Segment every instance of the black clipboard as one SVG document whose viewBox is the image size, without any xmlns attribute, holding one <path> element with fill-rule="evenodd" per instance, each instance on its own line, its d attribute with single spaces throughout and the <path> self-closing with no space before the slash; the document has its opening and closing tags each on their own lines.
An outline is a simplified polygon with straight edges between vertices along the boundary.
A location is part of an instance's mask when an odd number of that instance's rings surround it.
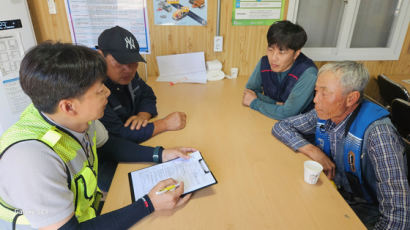
<svg viewBox="0 0 410 230">
<path fill-rule="evenodd" d="M 211 176 L 214 182 L 210 183 L 205 184 L 207 185 L 202 185 L 201 187 L 191 190 L 182 194 L 183 195 L 195 192 L 196 191 L 210 186 L 218 183 L 216 179 L 211 170 L 210 170 L 201 153 L 198 150 L 198 153 L 200 157 L 200 159 L 194 159 L 198 164 L 203 171 L 206 176 L 210 178 Z M 165 164 L 171 164 L 175 163 L 173 161 L 178 159 L 178 158 L 170 161 L 155 165 L 146 167 L 129 173 L 128 172 L 128 176 L 131 193 L 132 202 L 135 202 L 136 200 L 132 175 L 134 173 L 138 173 L 139 171 Z M 156 184 L 160 181 L 158 181 L 154 184 Z M 137 197 L 138 200 L 141 197 Z"/>
</svg>

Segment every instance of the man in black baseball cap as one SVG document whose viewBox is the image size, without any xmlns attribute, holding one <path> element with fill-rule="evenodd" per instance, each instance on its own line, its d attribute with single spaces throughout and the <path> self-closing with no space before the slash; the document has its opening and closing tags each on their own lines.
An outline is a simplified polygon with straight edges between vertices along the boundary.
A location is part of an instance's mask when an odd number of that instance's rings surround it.
<svg viewBox="0 0 410 230">
<path fill-rule="evenodd" d="M 162 119 L 158 119 L 152 123 L 148 121 L 157 115 L 156 101 L 156 97 L 151 87 L 146 84 L 139 76 L 137 71 L 139 62 L 146 62 L 139 53 L 139 45 L 134 35 L 127 30 L 119 26 L 116 26 L 105 30 L 99 35 L 97 49 L 100 54 L 104 56 L 107 64 L 107 80 L 103 83 L 110 89 L 111 94 L 108 98 L 108 103 L 104 111 L 104 115 L 100 120 L 104 125 L 111 135 L 122 137 L 137 143 L 140 143 L 160 133 L 167 131 L 179 130 L 185 128 L 186 118 L 186 114 L 182 112 L 174 112 Z M 161 152 L 159 148 L 156 152 Z M 115 168 L 111 171 L 114 172 Z"/>
<path fill-rule="evenodd" d="M 109 29 L 104 30 L 101 34 L 98 39 L 98 49 L 102 50 L 103 54 L 107 53 L 111 54 L 118 62 L 122 64 L 126 64 L 140 62 L 147 62 L 143 58 L 139 53 L 140 48 L 138 43 L 134 35 L 127 30 L 118 26 L 116 26 Z"/>
</svg>

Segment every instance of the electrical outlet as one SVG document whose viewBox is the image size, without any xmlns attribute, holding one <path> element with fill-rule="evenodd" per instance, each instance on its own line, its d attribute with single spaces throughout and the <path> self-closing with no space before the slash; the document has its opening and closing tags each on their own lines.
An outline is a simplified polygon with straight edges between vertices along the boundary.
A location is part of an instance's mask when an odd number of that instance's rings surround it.
<svg viewBox="0 0 410 230">
<path fill-rule="evenodd" d="M 223 48 L 223 37 L 221 36 L 215 36 L 214 39 L 214 52 L 222 52 Z"/>
<path fill-rule="evenodd" d="M 47 0 L 48 4 L 49 12 L 49 14 L 56 14 L 56 6 L 54 0 Z"/>
</svg>

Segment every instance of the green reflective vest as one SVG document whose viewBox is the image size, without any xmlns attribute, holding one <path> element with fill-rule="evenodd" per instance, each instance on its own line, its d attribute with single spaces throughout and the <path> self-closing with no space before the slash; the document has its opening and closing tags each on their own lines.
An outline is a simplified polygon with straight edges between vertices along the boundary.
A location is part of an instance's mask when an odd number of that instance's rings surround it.
<svg viewBox="0 0 410 230">
<path fill-rule="evenodd" d="M 91 148 L 87 151 L 93 154 L 93 162 L 91 166 L 88 160 L 83 161 L 82 158 L 78 158 L 79 154 L 86 154 L 87 150 L 83 148 L 79 141 L 73 136 L 46 121 L 31 103 L 21 115 L 20 120 L 7 130 L 0 139 L 0 157 L 4 154 L 9 147 L 18 142 L 30 140 L 37 140 L 42 142 L 52 148 L 64 162 L 67 170 L 68 177 L 67 181 L 68 187 L 73 193 L 75 214 L 79 222 L 85 221 L 95 217 L 102 194 L 98 188 L 97 183 L 98 162 L 96 150 L 96 135 L 94 126 L 90 125 L 89 134 Z M 23 211 L 15 207 L 9 206 L 0 196 L 0 218 L 10 222 L 22 225 L 30 225 L 29 221 L 24 216 Z M 83 167 L 71 167 L 75 164 L 81 164 Z"/>
</svg>

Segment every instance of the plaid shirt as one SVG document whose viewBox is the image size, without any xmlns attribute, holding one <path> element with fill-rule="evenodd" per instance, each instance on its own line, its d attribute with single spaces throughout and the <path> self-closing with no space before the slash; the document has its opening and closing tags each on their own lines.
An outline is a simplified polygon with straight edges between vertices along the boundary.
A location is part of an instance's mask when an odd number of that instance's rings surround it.
<svg viewBox="0 0 410 230">
<path fill-rule="evenodd" d="M 401 154 L 405 151 L 402 143 L 394 128 L 390 125 L 386 124 L 375 124 L 371 130 L 367 130 L 368 134 L 368 138 L 363 142 L 366 144 L 371 163 L 374 169 L 377 180 L 377 189 L 376 193 L 379 204 L 379 210 L 381 217 L 373 229 L 410 229 L 410 198 L 409 185 L 406 176 L 404 162 L 397 158 L 397 155 L 392 153 L 397 153 Z M 272 134 L 295 151 L 301 147 L 310 144 L 302 135 L 314 135 L 318 118 L 316 112 L 313 108 L 310 112 L 296 116 L 277 122 L 272 129 Z M 350 116 L 349 114 L 342 123 L 336 124 L 328 120 L 325 125 L 325 130 L 329 132 L 332 157 L 334 157 L 336 147 L 335 140 L 344 136 L 346 122 Z M 344 167 L 339 165 L 335 167 Z"/>
</svg>

